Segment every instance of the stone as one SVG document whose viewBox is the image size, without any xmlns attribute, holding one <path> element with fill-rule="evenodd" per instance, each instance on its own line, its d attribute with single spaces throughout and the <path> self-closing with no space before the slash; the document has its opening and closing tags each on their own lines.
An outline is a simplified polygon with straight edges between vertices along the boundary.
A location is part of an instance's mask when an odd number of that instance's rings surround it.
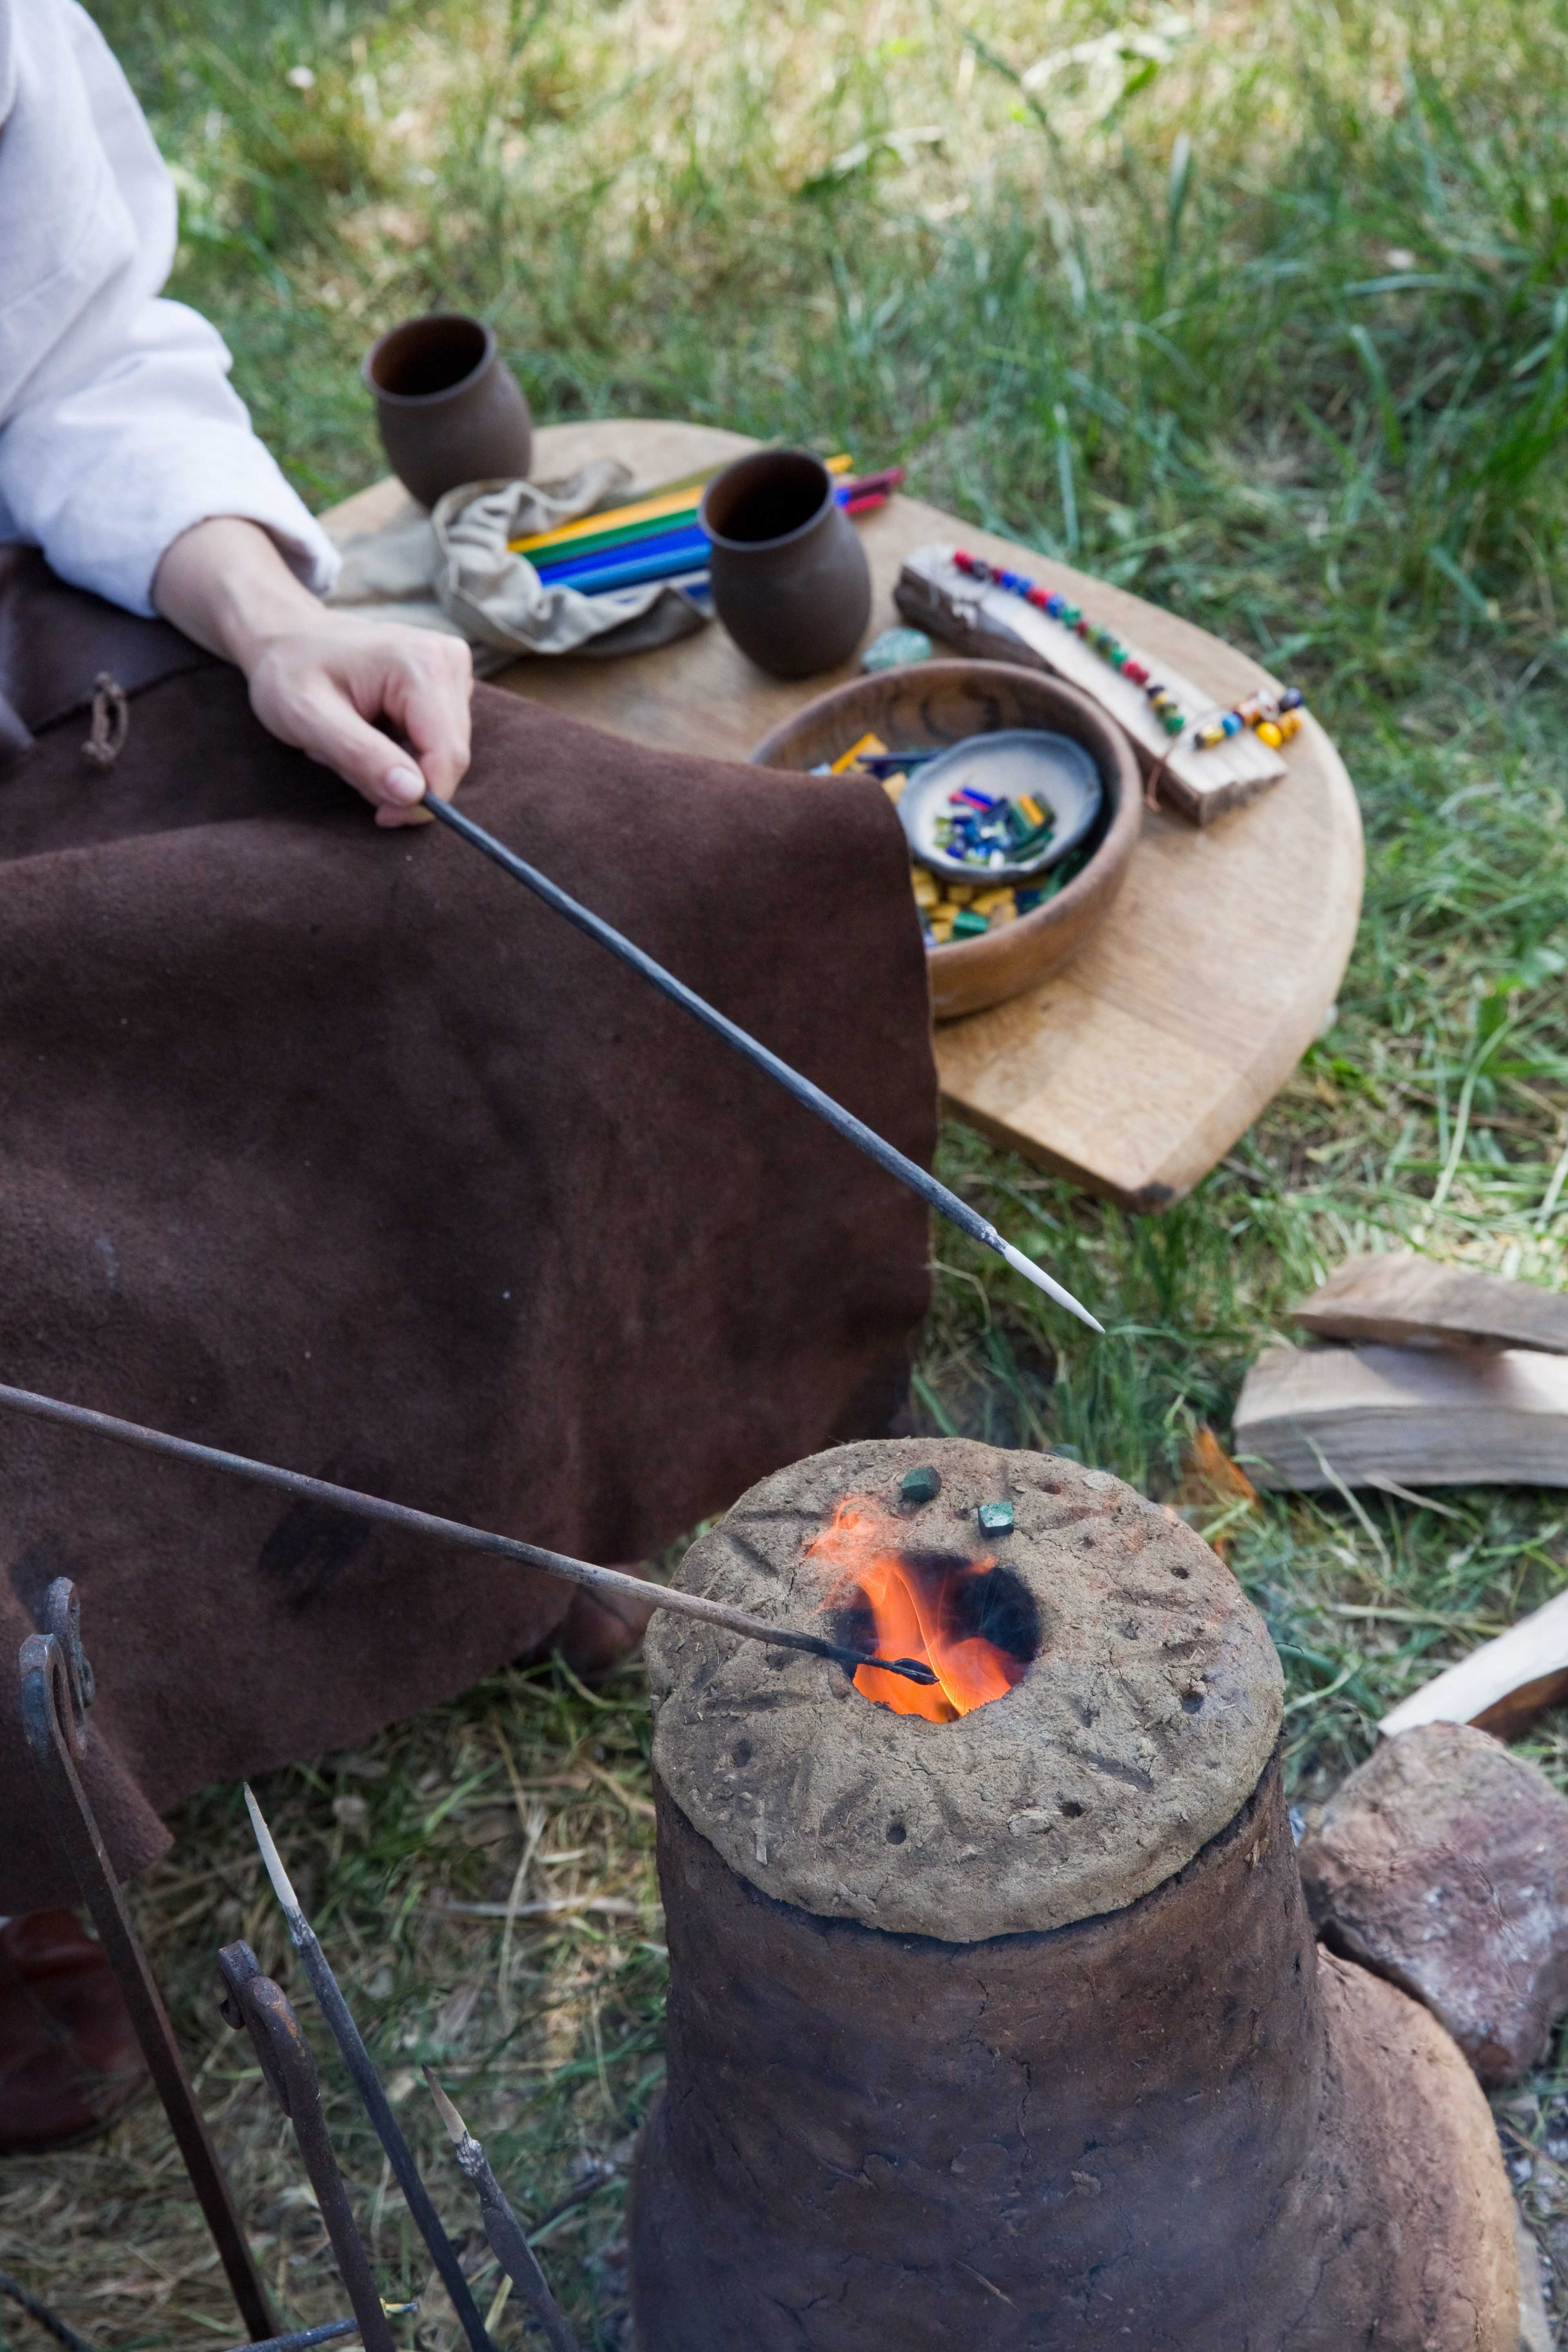
<svg viewBox="0 0 1568 2352">
<path fill-rule="evenodd" d="M 1553 2022 L 1568 2005 L 1568 1801 L 1539 1769 L 1473 1727 L 1434 1722 L 1388 1738 L 1310 1823 L 1298 1855 L 1310 1910 L 1323 1942 L 1391 1980 L 1426 2004 L 1464 2051 L 1483 2084 L 1494 2088 L 1517 2083 L 1547 2055 Z"/>
<path fill-rule="evenodd" d="M 882 631 L 865 649 L 860 657 L 859 667 L 866 673 L 879 672 L 930 659 L 933 651 L 932 640 L 926 633 L 910 627 L 894 626 Z"/>
</svg>

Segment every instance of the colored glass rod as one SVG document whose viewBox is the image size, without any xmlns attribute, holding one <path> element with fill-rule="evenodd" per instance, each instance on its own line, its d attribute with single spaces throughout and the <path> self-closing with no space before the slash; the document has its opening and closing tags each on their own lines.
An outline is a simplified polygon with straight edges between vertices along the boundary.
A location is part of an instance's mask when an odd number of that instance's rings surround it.
<svg viewBox="0 0 1568 2352">
<path fill-rule="evenodd" d="M 603 509 L 547 530 L 509 542 L 510 551 L 533 555 L 536 551 L 651 519 L 670 518 L 680 512 L 696 511 L 702 489 L 725 468 L 721 466 L 679 479 L 622 507 Z M 829 474 L 842 478 L 850 474 L 851 462 L 847 456 L 837 455 L 824 461 Z"/>
<path fill-rule="evenodd" d="M 544 587 L 574 587 L 588 593 L 605 593 L 614 588 L 670 576 L 708 565 L 710 543 L 700 531 L 692 530 L 668 534 L 659 540 L 606 552 L 597 558 L 540 571 Z"/>
</svg>

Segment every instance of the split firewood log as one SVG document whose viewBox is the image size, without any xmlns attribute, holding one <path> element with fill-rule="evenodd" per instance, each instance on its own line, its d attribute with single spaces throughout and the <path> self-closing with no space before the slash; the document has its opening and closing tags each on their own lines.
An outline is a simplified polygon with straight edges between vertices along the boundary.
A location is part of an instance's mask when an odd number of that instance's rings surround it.
<svg viewBox="0 0 1568 2352">
<path fill-rule="evenodd" d="M 1387 1737 L 1434 1722 L 1467 1723 L 1505 1740 L 1517 1737 L 1543 1709 L 1568 1700 L 1568 1594 L 1566 1591 L 1427 1683 L 1383 1718 L 1379 1729 Z"/>
<path fill-rule="evenodd" d="M 1495 1483 L 1568 1486 L 1568 1360 L 1524 1349 L 1356 1347 L 1297 1348 L 1282 1343 L 1266 1349 L 1247 1375 L 1235 1419 L 1236 1453 L 1258 1486 L 1307 1491 L 1364 1486 L 1401 1488 Z"/>
<path fill-rule="evenodd" d="M 1568 1295 L 1460 1266 L 1444 1265 L 1410 1252 L 1353 1257 L 1340 1265 L 1323 1285 L 1291 1310 L 1294 1319 L 1316 1338 L 1355 1342 L 1526 1349 L 1568 1355 Z"/>
</svg>

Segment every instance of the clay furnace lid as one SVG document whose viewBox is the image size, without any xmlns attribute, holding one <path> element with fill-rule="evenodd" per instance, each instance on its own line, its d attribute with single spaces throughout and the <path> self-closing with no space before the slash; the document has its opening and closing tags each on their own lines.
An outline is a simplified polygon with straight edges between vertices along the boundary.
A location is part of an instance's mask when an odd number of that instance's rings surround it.
<svg viewBox="0 0 1568 2352">
<path fill-rule="evenodd" d="M 953 1722 L 934 1722 L 870 1703 L 838 1664 L 784 1649 L 772 1650 L 666 1612 L 655 1616 L 646 1644 L 656 1709 L 654 1763 L 670 1796 L 731 1866 L 767 1895 L 818 1914 L 958 1942 L 1057 1927 L 1125 1906 L 1183 1868 L 1247 1799 L 1272 1751 L 1281 1720 L 1282 1675 L 1267 1630 L 1232 1576 L 1199 1537 L 1114 1477 L 1050 1455 L 1007 1452 L 969 1441 L 918 1439 L 846 1445 L 792 1466 L 752 1487 L 685 1557 L 679 1582 L 784 1623 L 843 1638 L 834 1612 L 845 1573 L 809 1550 L 851 1496 L 894 1518 L 909 1546 L 1001 1561 L 1024 1580 L 1039 1615 L 1039 1653 L 1016 1686 Z M 913 1511 L 901 1499 L 902 1475 L 926 1464 L 942 1473 L 938 1497 Z M 1012 1503 L 1012 1534 L 983 1536 L 978 1506 Z"/>
</svg>

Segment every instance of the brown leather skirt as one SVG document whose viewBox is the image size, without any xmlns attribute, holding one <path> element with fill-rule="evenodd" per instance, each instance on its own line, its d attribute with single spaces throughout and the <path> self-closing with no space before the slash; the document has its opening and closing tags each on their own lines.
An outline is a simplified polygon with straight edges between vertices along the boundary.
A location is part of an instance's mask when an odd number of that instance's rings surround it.
<svg viewBox="0 0 1568 2352">
<path fill-rule="evenodd" d="M 31 554 L 0 568 L 0 732 L 12 749 L 0 793 L 0 1377 L 605 1562 L 642 1557 L 781 1464 L 839 1439 L 883 1433 L 899 1410 L 928 1285 L 924 1209 L 697 1025 L 444 831 L 379 832 L 356 797 L 258 726 L 239 677 L 175 635 L 54 583 Z M 87 1780 L 121 1868 L 140 1867 L 167 1843 L 157 1813 L 199 1786 L 358 1739 L 548 1640 L 570 1596 L 548 1580 L 36 1423 L 0 1419 L 0 1654 L 15 1659 L 55 1575 L 77 1579 L 100 1691 Z M 481 687 L 464 805 L 907 1151 L 929 1161 L 937 1121 L 926 982 L 900 827 L 876 785 L 775 774 L 645 750 Z M 15 1703 L 0 1706 L 0 1912 L 38 1907 L 74 1892 L 38 1813 Z M 84 756 L 85 704 L 100 670 L 132 689 L 127 742 L 107 770 Z"/>
</svg>

